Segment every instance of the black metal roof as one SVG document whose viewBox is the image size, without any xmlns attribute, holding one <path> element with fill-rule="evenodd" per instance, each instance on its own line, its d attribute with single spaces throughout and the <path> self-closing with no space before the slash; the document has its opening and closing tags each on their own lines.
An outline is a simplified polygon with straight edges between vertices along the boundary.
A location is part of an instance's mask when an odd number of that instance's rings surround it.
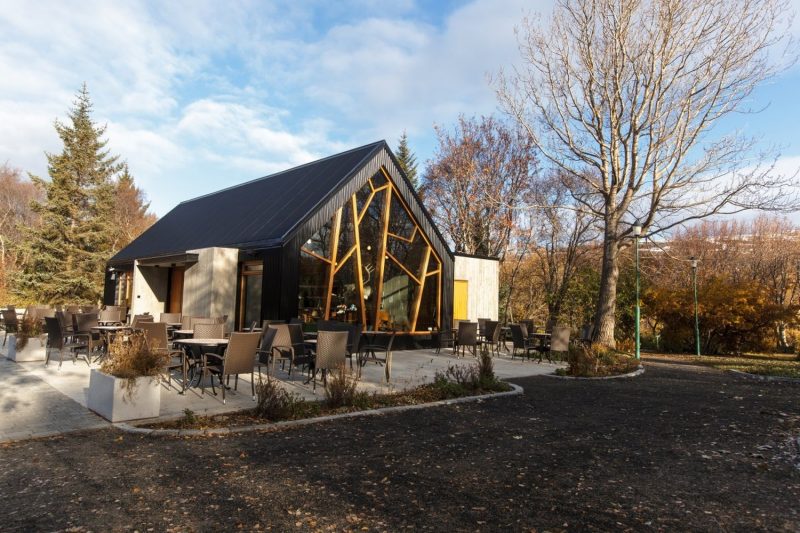
<svg viewBox="0 0 800 533">
<path fill-rule="evenodd" d="M 136 239 L 114 256 L 109 262 L 113 264 L 126 263 L 141 258 L 181 253 L 191 250 L 217 246 L 239 248 L 266 248 L 281 245 L 297 226 L 309 216 L 377 153 L 388 147 L 385 141 L 379 141 L 313 162 L 183 202 L 174 208 Z"/>
</svg>

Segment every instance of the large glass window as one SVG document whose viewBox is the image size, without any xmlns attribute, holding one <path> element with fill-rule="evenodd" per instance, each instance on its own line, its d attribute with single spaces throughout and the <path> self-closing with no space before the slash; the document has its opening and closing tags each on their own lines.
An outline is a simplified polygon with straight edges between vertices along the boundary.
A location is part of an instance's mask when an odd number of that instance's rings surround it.
<svg viewBox="0 0 800 533">
<path fill-rule="evenodd" d="M 322 318 L 363 323 L 366 329 L 392 329 L 400 331 L 425 331 L 439 325 L 439 315 L 441 262 L 410 213 L 385 171 L 381 169 L 337 212 L 331 220 L 305 243 L 300 253 L 299 308 L 306 319 Z"/>
</svg>

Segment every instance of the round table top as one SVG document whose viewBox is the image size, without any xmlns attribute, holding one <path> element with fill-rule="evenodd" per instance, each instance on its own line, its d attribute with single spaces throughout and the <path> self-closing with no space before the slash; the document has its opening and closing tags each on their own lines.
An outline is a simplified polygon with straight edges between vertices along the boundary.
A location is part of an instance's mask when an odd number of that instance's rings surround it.
<svg viewBox="0 0 800 533">
<path fill-rule="evenodd" d="M 173 331 L 174 334 L 187 335 L 193 335 L 194 331 L 193 329 L 177 329 Z"/>
<path fill-rule="evenodd" d="M 89 329 L 95 330 L 116 331 L 130 329 L 133 327 L 126 325 L 105 325 L 101 326 L 94 326 Z"/>
<path fill-rule="evenodd" d="M 229 339 L 219 338 L 192 338 L 188 339 L 179 339 L 172 341 L 180 344 L 201 345 L 223 345 L 229 343 Z"/>
<path fill-rule="evenodd" d="M 181 322 L 166 322 L 166 324 L 170 327 L 180 327 L 184 324 Z"/>
</svg>

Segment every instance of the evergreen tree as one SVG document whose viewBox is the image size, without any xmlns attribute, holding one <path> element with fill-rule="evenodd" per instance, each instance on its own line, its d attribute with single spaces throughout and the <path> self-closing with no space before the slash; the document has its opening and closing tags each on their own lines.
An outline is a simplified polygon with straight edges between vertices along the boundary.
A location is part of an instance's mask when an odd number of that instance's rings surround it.
<svg viewBox="0 0 800 533">
<path fill-rule="evenodd" d="M 405 130 L 404 130 L 398 142 L 396 153 L 400 166 L 416 190 L 419 188 L 416 157 L 409 147 L 407 134 Z"/>
<path fill-rule="evenodd" d="M 30 176 L 34 183 L 44 191 L 44 202 L 32 204 L 34 209 L 40 216 L 42 222 L 38 228 L 29 228 L 23 246 L 25 265 L 17 278 L 15 290 L 22 298 L 43 303 L 65 303 L 96 302 L 102 297 L 105 265 L 111 254 L 115 231 L 113 222 L 115 185 L 113 179 L 122 167 L 106 148 L 107 141 L 103 139 L 107 127 L 95 125 L 91 118 L 92 106 L 85 83 L 78 94 L 66 124 L 56 120 L 54 126 L 64 146 L 60 154 L 47 153 L 49 181 L 36 176 Z"/>
<path fill-rule="evenodd" d="M 146 201 L 145 193 L 135 185 L 134 180 L 129 171 L 127 163 L 123 163 L 121 172 L 116 183 L 114 199 L 115 206 L 113 215 L 114 227 L 116 231 L 114 241 L 112 245 L 112 255 L 128 244 L 156 221 L 156 216 L 148 211 L 150 203 Z"/>
</svg>

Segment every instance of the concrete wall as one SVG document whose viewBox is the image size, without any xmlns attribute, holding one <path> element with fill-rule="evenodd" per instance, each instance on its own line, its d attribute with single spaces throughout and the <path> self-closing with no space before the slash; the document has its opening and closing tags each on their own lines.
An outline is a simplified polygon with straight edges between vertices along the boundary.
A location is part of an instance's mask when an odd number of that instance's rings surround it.
<svg viewBox="0 0 800 533">
<path fill-rule="evenodd" d="M 224 248 L 207 248 L 187 251 L 198 254 L 198 262 L 192 265 L 187 265 L 184 276 L 183 315 L 202 316 L 219 316 L 228 315 L 228 327 L 231 332 L 234 326 L 238 268 L 238 249 Z"/>
<path fill-rule="evenodd" d="M 499 314 L 499 261 L 492 259 L 488 259 L 455 255 L 454 270 L 454 280 L 464 280 L 468 282 L 467 312 L 469 320 L 475 321 L 479 318 L 489 318 L 493 320 L 498 320 Z"/>
<path fill-rule="evenodd" d="M 140 266 L 135 261 L 133 272 L 133 290 L 130 315 L 149 313 L 157 317 L 164 311 L 168 287 L 168 269 L 148 266 Z"/>
</svg>

